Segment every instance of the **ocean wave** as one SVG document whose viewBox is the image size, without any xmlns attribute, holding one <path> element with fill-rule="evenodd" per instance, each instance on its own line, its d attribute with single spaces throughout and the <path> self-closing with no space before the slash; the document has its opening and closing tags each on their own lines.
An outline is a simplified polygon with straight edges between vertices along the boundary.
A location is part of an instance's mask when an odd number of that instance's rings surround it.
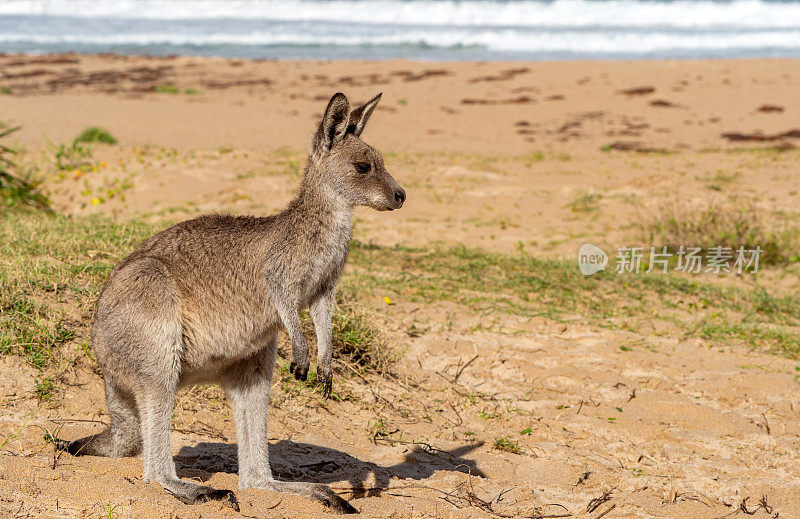
<svg viewBox="0 0 800 519">
<path fill-rule="evenodd" d="M 211 0 L 5 0 L 0 3 L 0 16 L 65 16 L 93 18 L 175 20 L 232 19 L 279 21 L 320 21 L 368 24 L 403 24 L 419 26 L 443 25 L 462 27 L 605 27 L 766 28 L 800 28 L 800 3 L 758 0 L 680 0 L 664 1 L 642 0 L 562 0 L 544 1 L 532 0 L 510 1 L 484 0 L 459 1 L 447 0 Z"/>
<path fill-rule="evenodd" d="M 306 33 L 253 32 L 238 34 L 219 34 L 133 33 L 97 35 L 0 33 L 0 43 L 43 45 L 66 45 L 75 44 L 105 46 L 156 46 L 160 45 L 201 47 L 226 45 L 263 47 L 274 46 L 398 46 L 406 45 L 449 48 L 458 47 L 481 47 L 495 51 L 614 53 L 647 54 L 661 50 L 707 50 L 737 48 L 742 49 L 779 48 L 800 50 L 800 29 L 786 32 L 758 31 L 746 33 L 711 33 L 677 34 L 670 32 L 633 33 L 629 32 L 597 32 L 567 31 L 523 33 L 511 30 L 499 31 L 450 31 L 446 32 L 412 31 L 395 34 L 373 35 L 317 35 Z"/>
</svg>

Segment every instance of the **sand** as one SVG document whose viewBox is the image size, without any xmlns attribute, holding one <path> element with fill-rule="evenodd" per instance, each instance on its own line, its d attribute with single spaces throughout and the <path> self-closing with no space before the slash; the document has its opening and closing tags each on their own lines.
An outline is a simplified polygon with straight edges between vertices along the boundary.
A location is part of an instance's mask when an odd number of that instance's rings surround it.
<svg viewBox="0 0 800 519">
<path fill-rule="evenodd" d="M 493 251 L 571 258 L 587 240 L 610 251 L 634 242 L 636 224 L 674 201 L 738 197 L 794 218 L 800 201 L 796 147 L 800 142 L 800 60 L 755 60 L 515 63 L 297 62 L 61 55 L 41 57 L 0 56 L 1 119 L 24 127 L 17 137 L 32 164 L 44 163 L 48 143 L 70 142 L 87 125 L 108 127 L 120 144 L 97 147 L 98 171 L 42 171 L 56 209 L 67 214 L 107 214 L 119 219 L 175 220 L 208 211 L 269 214 L 285 205 L 296 188 L 308 140 L 331 93 L 343 90 L 355 103 L 385 93 L 363 136 L 385 154 L 390 171 L 409 193 L 405 208 L 386 215 L 359 209 L 355 238 L 383 245 L 463 244 Z M 394 379 L 336 380 L 357 398 L 342 402 L 289 399 L 276 388 L 270 431 L 272 463 L 277 476 L 330 483 L 368 517 L 480 517 L 490 515 L 471 494 L 491 503 L 494 512 L 510 516 L 631 517 L 719 517 L 756 510 L 754 517 L 800 517 L 797 361 L 733 345 L 722 348 L 672 332 L 617 330 L 505 315 L 477 316 L 450 303 L 430 305 L 401 301 L 379 307 L 382 326 L 403 352 Z M 0 451 L 0 516 L 19 517 L 246 517 L 324 516 L 323 507 L 296 497 L 255 490 L 240 492 L 241 515 L 216 503 L 188 506 L 141 480 L 141 459 L 57 458 L 37 427 L 27 427 Z M 4 357 L 0 368 L 1 438 L 13 434 L 28 419 L 70 438 L 99 430 L 106 419 L 100 379 L 87 361 L 69 370 L 55 406 L 40 408 L 33 394 L 35 370 L 16 358 Z M 230 411 L 218 389 L 201 388 L 181 395 L 172 440 L 180 475 L 236 490 L 235 431 Z M 505 436 L 519 440 L 520 454 L 496 450 L 492 441 Z M 774 270 L 762 279 L 787 291 L 798 287 Z M 378 415 L 390 421 L 383 436 L 373 434 Z M 598 207 L 588 213 L 575 206 L 588 195 Z M 407 334 L 410 325 L 425 325 L 425 334 Z M 162 85 L 175 85 L 178 93 L 154 92 Z"/>
</svg>

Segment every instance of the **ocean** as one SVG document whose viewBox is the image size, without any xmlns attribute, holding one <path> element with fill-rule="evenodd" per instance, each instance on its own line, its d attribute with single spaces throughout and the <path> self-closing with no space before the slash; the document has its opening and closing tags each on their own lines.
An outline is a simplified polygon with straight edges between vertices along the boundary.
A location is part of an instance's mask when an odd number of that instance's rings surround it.
<svg viewBox="0 0 800 519">
<path fill-rule="evenodd" d="M 41 53 L 71 51 L 80 53 L 171 54 L 275 59 L 380 59 L 400 57 L 425 60 L 536 60 L 754 57 L 800 57 L 800 0 L 549 0 L 195 0 L 0 0 L 0 52 Z"/>
</svg>

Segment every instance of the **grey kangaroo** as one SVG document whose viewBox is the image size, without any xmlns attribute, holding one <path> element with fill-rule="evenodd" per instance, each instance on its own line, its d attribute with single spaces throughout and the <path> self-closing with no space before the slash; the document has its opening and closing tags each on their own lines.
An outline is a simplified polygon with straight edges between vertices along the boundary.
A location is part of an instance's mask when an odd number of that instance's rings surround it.
<svg viewBox="0 0 800 519">
<path fill-rule="evenodd" d="M 73 454 L 118 457 L 143 453 L 144 481 L 157 483 L 187 504 L 225 498 L 236 508 L 235 494 L 178 479 L 169 446 L 170 421 L 177 390 L 182 386 L 200 383 L 219 383 L 232 403 L 237 431 L 239 489 L 259 488 L 302 495 L 346 514 L 358 511 L 324 484 L 274 480 L 268 458 L 268 406 L 280 328 L 288 333 L 292 346 L 291 372 L 299 379 L 306 379 L 310 359 L 297 312 L 309 306 L 318 343 L 317 372 L 326 399 L 332 388 L 332 317 L 336 286 L 346 261 L 351 236 L 353 207 L 365 205 L 381 211 L 401 208 L 407 195 L 385 168 L 381 154 L 359 139 L 381 95 L 351 111 L 347 98 L 339 92 L 331 98 L 313 139 L 299 194 L 281 213 L 267 217 L 208 215 L 174 225 L 145 241 L 113 270 L 99 298 L 90 337 L 103 375 L 111 426 L 104 432 L 58 445 Z"/>
</svg>

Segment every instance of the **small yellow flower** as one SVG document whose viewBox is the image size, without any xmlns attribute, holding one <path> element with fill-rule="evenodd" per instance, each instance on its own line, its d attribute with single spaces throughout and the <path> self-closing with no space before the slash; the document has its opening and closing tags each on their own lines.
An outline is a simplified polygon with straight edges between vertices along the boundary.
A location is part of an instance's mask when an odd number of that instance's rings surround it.
<svg viewBox="0 0 800 519">
<path fill-rule="evenodd" d="M 91 204 L 94 205 L 98 205 L 100 202 L 99 198 L 95 197 L 93 199 L 92 197 Z"/>
<path fill-rule="evenodd" d="M 104 169 L 108 167 L 108 162 L 104 161 L 102 161 L 100 165 L 102 169 L 103 168 Z"/>
<path fill-rule="evenodd" d="M 394 304 L 390 297 L 386 296 L 384 298 L 384 302 L 388 305 L 392 305 Z"/>
</svg>

